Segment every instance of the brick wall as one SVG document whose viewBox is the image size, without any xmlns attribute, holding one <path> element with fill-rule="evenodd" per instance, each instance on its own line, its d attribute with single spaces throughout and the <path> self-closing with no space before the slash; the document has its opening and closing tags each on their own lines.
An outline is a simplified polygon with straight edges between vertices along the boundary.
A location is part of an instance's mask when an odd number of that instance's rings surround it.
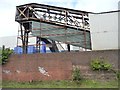
<svg viewBox="0 0 120 90">
<path fill-rule="evenodd" d="M 72 66 L 79 66 L 81 71 L 81 74 L 85 76 L 86 75 L 92 76 L 97 75 L 97 74 L 90 69 L 89 65 L 92 59 L 99 58 L 103 58 L 107 60 L 112 64 L 114 69 L 118 69 L 118 50 L 105 50 L 103 51 L 96 51 L 78 52 L 68 52 L 56 53 L 38 54 L 29 54 L 15 55 L 11 55 L 11 56 L 8 63 L 4 65 L 3 66 L 2 70 L 4 70 L 2 74 L 3 78 L 3 80 L 10 80 L 23 81 L 40 80 L 60 80 L 71 79 L 72 71 Z M 44 67 L 44 69 L 48 71 L 48 73 L 50 76 L 43 75 L 38 69 L 38 67 Z M 112 74 L 109 73 L 105 73 L 107 74 L 109 74 L 107 78 Z M 106 74 L 102 72 L 101 75 L 104 74 Z M 98 75 L 100 74 L 99 72 Z M 8 74 L 7 72 L 8 70 Z M 98 78 L 97 76 L 96 78 Z"/>
</svg>

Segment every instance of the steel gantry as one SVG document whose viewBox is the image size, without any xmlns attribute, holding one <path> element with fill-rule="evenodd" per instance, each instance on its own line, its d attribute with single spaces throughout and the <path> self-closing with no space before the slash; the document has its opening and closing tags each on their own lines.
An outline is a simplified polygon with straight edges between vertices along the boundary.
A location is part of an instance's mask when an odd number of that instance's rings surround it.
<svg viewBox="0 0 120 90">
<path fill-rule="evenodd" d="M 62 42 L 68 44 L 68 51 L 70 51 L 70 45 L 72 45 L 82 47 L 86 49 L 91 49 L 91 45 L 90 30 L 89 19 L 88 12 L 84 11 L 77 10 L 65 8 L 53 6 L 41 4 L 33 3 L 29 3 L 31 4 L 19 5 L 21 6 L 16 6 L 16 12 L 15 21 L 16 21 L 20 24 L 21 30 L 20 29 L 21 34 L 20 37 L 22 41 L 22 45 L 24 53 L 27 53 L 27 48 L 28 44 L 29 34 L 31 32 L 33 36 L 37 38 L 36 43 L 36 48 L 40 49 L 40 41 L 44 41 L 47 44 L 51 44 L 50 50 L 54 52 L 58 51 L 58 49 L 56 43 L 57 42 Z"/>
</svg>

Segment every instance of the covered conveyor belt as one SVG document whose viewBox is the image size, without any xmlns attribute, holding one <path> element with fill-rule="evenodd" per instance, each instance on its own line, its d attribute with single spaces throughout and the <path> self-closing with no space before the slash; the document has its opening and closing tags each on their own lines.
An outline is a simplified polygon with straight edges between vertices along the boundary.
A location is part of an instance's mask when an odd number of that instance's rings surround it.
<svg viewBox="0 0 120 90">
<path fill-rule="evenodd" d="M 21 26 L 21 38 L 23 45 L 23 49 L 25 49 L 27 47 L 28 39 L 27 40 L 26 37 L 28 38 L 29 33 L 30 33 L 31 31 L 33 36 L 41 38 L 41 40 L 45 41 L 47 44 L 49 43 L 53 44 L 51 48 L 50 49 L 54 52 L 58 50 L 56 44 L 55 46 L 55 41 L 62 42 L 71 45 L 82 47 L 86 49 L 91 49 L 91 43 L 90 30 L 89 23 L 88 12 L 77 10 L 70 9 L 59 7 L 58 7 L 47 5 L 32 3 L 29 4 L 21 5 L 16 7 L 16 12 L 15 21 L 17 21 Z M 23 33 L 22 30 L 22 26 L 23 26 L 25 30 Z"/>
</svg>

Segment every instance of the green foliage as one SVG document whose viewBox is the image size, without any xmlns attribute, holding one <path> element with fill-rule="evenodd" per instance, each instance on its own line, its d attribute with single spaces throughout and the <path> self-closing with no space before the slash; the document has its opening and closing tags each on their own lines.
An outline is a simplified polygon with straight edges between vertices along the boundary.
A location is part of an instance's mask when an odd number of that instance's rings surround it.
<svg viewBox="0 0 120 90">
<path fill-rule="evenodd" d="M 120 71 L 118 70 L 111 70 L 116 74 L 116 78 L 120 81 Z"/>
<path fill-rule="evenodd" d="M 106 82 L 108 81 L 102 81 L 88 80 L 83 80 L 79 81 L 82 83 L 80 84 L 75 83 L 77 82 L 71 81 L 62 80 L 64 81 L 59 80 L 61 81 L 34 81 L 30 83 L 28 82 L 22 82 L 8 81 L 2 81 L 2 88 L 12 88 L 10 89 L 15 88 L 58 88 L 56 89 L 61 88 L 82 88 L 80 89 L 85 88 L 118 88 L 118 82 L 117 80 Z"/>
<path fill-rule="evenodd" d="M 73 70 L 73 81 L 80 81 L 82 79 L 80 73 L 80 69 L 79 68 L 75 68 L 75 70 Z"/>
<path fill-rule="evenodd" d="M 120 80 L 120 71 L 118 71 L 117 73 L 116 71 L 117 79 Z"/>
<path fill-rule="evenodd" d="M 8 61 L 8 57 L 11 56 L 9 55 L 13 53 L 13 50 L 10 50 L 10 48 L 5 48 L 5 46 L 3 44 L 2 51 L 2 59 L 1 57 L 2 64 L 4 64 Z"/>
<path fill-rule="evenodd" d="M 93 71 L 94 70 L 111 70 L 112 66 L 110 63 L 106 62 L 106 60 L 102 59 L 102 60 L 98 58 L 93 60 L 92 60 L 90 64 Z"/>
</svg>

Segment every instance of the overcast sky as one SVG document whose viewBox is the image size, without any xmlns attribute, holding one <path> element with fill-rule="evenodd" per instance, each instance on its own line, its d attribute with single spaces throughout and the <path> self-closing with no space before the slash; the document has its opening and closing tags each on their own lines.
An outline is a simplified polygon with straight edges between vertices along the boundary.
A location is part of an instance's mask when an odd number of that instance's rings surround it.
<svg viewBox="0 0 120 90">
<path fill-rule="evenodd" d="M 62 7 L 70 8 L 80 10 L 94 12 L 102 12 L 107 11 L 118 10 L 118 4 L 119 0 L 0 0 L 0 37 L 8 36 L 12 36 L 17 35 L 18 25 L 17 21 L 16 23 L 15 20 L 15 16 L 16 6 L 29 3 L 36 3 L 45 4 L 57 6 Z"/>
</svg>

